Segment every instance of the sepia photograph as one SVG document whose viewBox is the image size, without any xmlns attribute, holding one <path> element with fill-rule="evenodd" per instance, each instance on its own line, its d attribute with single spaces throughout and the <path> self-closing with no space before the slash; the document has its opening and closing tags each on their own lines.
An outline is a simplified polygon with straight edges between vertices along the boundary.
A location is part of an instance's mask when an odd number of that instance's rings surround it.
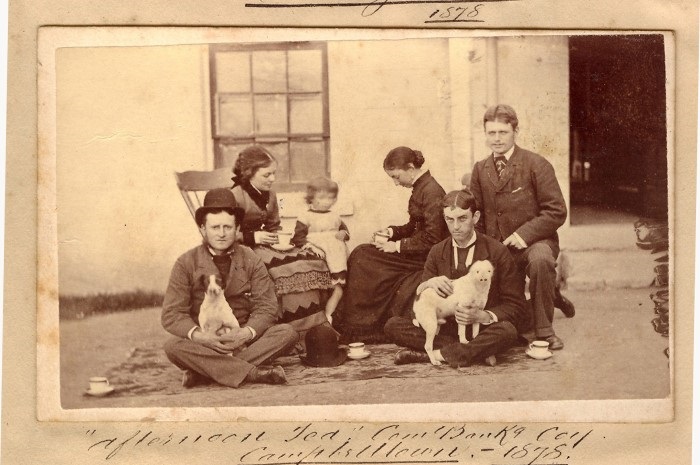
<svg viewBox="0 0 700 465">
<path fill-rule="evenodd" d="M 39 222 L 48 232 L 39 238 L 39 255 L 50 259 L 38 270 L 41 284 L 49 290 L 38 302 L 39 418 L 119 420 L 147 408 L 155 418 L 203 408 L 211 421 L 260 407 L 274 418 L 302 419 L 314 408 L 364 421 L 410 417 L 415 410 L 425 422 L 460 414 L 463 420 L 479 420 L 485 411 L 499 420 L 624 421 L 669 421 L 673 419 L 673 200 L 674 36 L 666 32 L 604 31 L 415 31 L 381 34 L 357 30 L 339 37 L 330 31 L 305 35 L 200 31 L 177 41 L 148 40 L 137 28 L 110 36 L 51 27 L 39 36 L 40 53 L 49 58 L 39 76 L 40 135 Z"/>
</svg>

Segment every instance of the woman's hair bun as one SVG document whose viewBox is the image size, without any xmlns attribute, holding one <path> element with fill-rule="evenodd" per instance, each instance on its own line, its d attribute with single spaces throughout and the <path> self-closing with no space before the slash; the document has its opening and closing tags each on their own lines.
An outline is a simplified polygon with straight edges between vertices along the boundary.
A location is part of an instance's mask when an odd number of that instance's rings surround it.
<svg viewBox="0 0 700 465">
<path fill-rule="evenodd" d="M 425 159 L 421 151 L 417 150 L 414 150 L 415 155 L 414 164 L 415 168 L 419 168 L 422 166 L 425 161 Z"/>
<path fill-rule="evenodd" d="M 410 164 L 415 168 L 420 168 L 425 161 L 422 152 L 410 148 L 405 146 L 401 146 L 393 149 L 387 154 L 383 164 L 385 170 L 401 169 L 404 170 L 408 169 Z"/>
</svg>

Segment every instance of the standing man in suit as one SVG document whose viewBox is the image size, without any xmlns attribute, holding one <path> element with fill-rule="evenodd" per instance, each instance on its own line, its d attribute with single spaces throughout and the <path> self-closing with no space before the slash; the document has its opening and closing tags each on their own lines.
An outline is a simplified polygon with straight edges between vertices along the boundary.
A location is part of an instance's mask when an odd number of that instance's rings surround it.
<svg viewBox="0 0 700 465">
<path fill-rule="evenodd" d="M 560 251 L 557 230 L 566 220 L 567 210 L 563 196 L 552 165 L 544 157 L 519 147 L 514 143 L 518 132 L 518 118 L 513 108 L 500 103 L 487 109 L 483 118 L 486 142 L 492 153 L 485 159 L 477 162 L 472 171 L 470 186 L 483 219 L 479 226 L 488 235 L 500 241 L 508 247 L 516 262 L 524 280 L 526 274 L 530 279 L 529 289 L 531 300 L 530 331 L 524 334 L 525 338 L 547 340 L 552 351 L 562 349 L 564 345 L 552 327 L 554 307 L 560 307 L 567 317 L 573 317 L 575 312 L 573 305 L 559 293 L 556 283 L 556 259 Z"/>
<path fill-rule="evenodd" d="M 444 218 L 451 236 L 432 247 L 426 261 L 417 294 L 428 288 L 434 289 L 439 296 L 445 297 L 453 293 L 452 281 L 466 275 L 474 261 L 489 260 L 494 269 L 485 309 L 462 307 L 457 308 L 455 318 L 447 321 L 435 338 L 433 356 L 440 361 L 445 361 L 453 367 L 468 366 L 512 347 L 517 338 L 517 330 L 525 316 L 524 281 L 519 275 L 514 261 L 506 247 L 497 240 L 475 231 L 474 227 L 480 216 L 474 197 L 468 190 L 450 192 L 444 197 L 442 203 Z M 385 333 L 394 344 L 408 348 L 399 351 L 395 356 L 394 364 L 421 363 L 430 363 L 430 359 L 424 349 L 426 334 L 422 328 L 413 325 L 411 316 L 396 316 L 389 319 L 384 328 Z M 467 325 L 468 344 L 459 343 L 457 323 Z M 473 322 L 482 324 L 479 334 L 474 337 L 471 330 Z"/>
<path fill-rule="evenodd" d="M 250 248 L 235 243 L 236 234 L 243 212 L 237 205 L 230 189 L 213 189 L 206 194 L 202 205 L 194 214 L 204 242 L 179 257 L 172 270 L 164 300 L 161 320 L 164 328 L 174 336 L 165 345 L 165 352 L 170 361 L 183 370 L 183 387 L 191 387 L 212 380 L 226 386 L 237 387 L 244 382 L 282 384 L 286 382 L 286 374 L 281 366 L 261 366 L 265 363 L 284 353 L 298 342 L 299 334 L 288 324 L 276 324 L 279 314 L 274 285 L 261 259 Z M 205 332 L 199 327 L 198 316 L 211 274 L 222 277 L 224 295 L 241 327 L 232 329 L 228 334 L 218 335 Z"/>
</svg>

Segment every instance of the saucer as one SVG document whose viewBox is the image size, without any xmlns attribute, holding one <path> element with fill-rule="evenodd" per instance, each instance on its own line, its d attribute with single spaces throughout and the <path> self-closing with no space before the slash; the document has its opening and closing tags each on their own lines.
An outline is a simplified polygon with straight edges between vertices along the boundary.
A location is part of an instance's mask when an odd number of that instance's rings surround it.
<svg viewBox="0 0 700 465">
<path fill-rule="evenodd" d="M 365 350 L 364 353 L 358 355 L 350 354 L 348 351 L 348 358 L 350 358 L 354 360 L 358 360 L 366 358 L 371 354 L 370 352 Z"/>
<path fill-rule="evenodd" d="M 103 390 L 95 391 L 88 389 L 85 392 L 85 393 L 92 396 L 99 397 L 105 396 L 112 393 L 116 389 L 112 386 L 110 386 Z"/>
<path fill-rule="evenodd" d="M 551 357 L 552 357 L 553 353 L 549 351 L 548 351 L 546 355 L 535 355 L 531 350 L 527 350 L 525 353 L 530 357 L 539 360 L 545 360 Z"/>
<path fill-rule="evenodd" d="M 284 245 L 278 244 L 274 244 L 270 246 L 275 250 L 283 252 L 291 250 L 295 247 L 293 244 Z"/>
</svg>

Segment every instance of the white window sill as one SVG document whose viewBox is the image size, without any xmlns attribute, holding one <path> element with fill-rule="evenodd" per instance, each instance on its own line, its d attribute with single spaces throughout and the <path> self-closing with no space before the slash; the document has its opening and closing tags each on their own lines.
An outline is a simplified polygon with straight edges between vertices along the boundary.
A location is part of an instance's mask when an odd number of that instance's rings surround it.
<svg viewBox="0 0 700 465">
<path fill-rule="evenodd" d="M 278 191 L 277 196 L 278 200 L 280 217 L 282 220 L 289 219 L 296 219 L 302 213 L 308 210 L 308 206 L 304 198 L 306 194 L 305 192 L 287 192 L 279 193 Z M 333 211 L 341 216 L 352 216 L 354 212 L 353 204 L 349 198 L 345 199 L 340 195 L 337 202 L 333 207 Z"/>
</svg>

